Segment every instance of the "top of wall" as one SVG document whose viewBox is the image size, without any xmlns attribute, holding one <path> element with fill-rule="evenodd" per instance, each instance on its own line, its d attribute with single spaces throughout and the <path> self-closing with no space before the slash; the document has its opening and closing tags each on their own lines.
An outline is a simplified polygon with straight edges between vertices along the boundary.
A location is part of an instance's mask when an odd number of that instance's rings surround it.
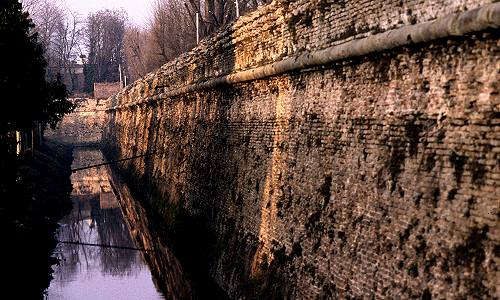
<svg viewBox="0 0 500 300">
<path fill-rule="evenodd" d="M 83 112 L 92 112 L 103 111 L 109 104 L 109 98 L 107 99 L 85 98 L 71 98 L 73 99 L 69 99 L 72 103 L 76 104 L 76 109 L 75 107 L 74 113 Z"/>
<path fill-rule="evenodd" d="M 434 1 L 416 0 L 409 1 L 391 0 L 353 1 L 304 0 L 280 0 L 263 7 L 239 19 L 214 35 L 202 41 L 196 48 L 161 67 L 158 71 L 148 74 L 121 92 L 112 102 L 112 106 L 130 103 L 179 88 L 186 85 L 206 81 L 217 77 L 279 61 L 285 58 L 298 56 L 306 52 L 322 49 L 408 25 L 430 21 L 440 17 L 480 7 L 494 1 L 488 0 L 438 0 Z"/>
</svg>

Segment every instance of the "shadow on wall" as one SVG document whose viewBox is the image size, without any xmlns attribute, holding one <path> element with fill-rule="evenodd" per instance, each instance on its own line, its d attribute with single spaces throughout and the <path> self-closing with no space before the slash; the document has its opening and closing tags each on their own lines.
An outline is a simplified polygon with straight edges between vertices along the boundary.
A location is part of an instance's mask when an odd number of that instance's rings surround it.
<svg viewBox="0 0 500 300">
<path fill-rule="evenodd" d="M 499 117 L 492 109 L 491 98 L 496 92 L 493 56 L 497 34 L 485 33 L 480 36 L 449 39 L 397 49 L 274 77 L 183 94 L 113 111 L 110 115 L 111 125 L 107 130 L 108 154 L 121 158 L 153 152 L 155 156 L 124 162 L 120 167 L 151 220 L 149 226 L 178 257 L 195 290 L 192 298 L 217 298 L 218 288 L 209 278 L 213 278 L 231 298 L 336 298 L 381 296 L 386 297 L 454 297 L 447 291 L 459 291 L 461 296 L 494 291 L 489 285 L 496 278 L 489 255 L 495 255 L 494 240 L 488 236 L 489 224 L 475 225 L 471 218 L 475 206 L 484 208 L 476 220 L 497 221 L 498 216 L 484 213 L 486 206 L 493 203 L 492 192 L 498 161 L 489 154 L 496 140 L 487 140 L 487 134 L 492 134 L 490 121 Z M 125 102 L 135 95 L 147 94 L 156 81 L 184 76 L 186 82 L 195 78 L 210 78 L 244 68 L 253 53 L 234 53 L 234 45 L 215 43 L 194 49 L 191 60 L 177 62 L 183 69 L 168 69 L 148 78 L 149 82 L 119 99 Z M 158 274 L 176 274 L 166 264 L 158 267 Z M 209 68 L 223 63 L 228 67 L 222 72 Z M 467 146 L 473 139 L 485 149 Z M 478 86 L 469 90 L 471 79 Z M 470 253 L 468 262 L 460 253 Z M 457 224 L 464 230 L 455 231 Z"/>
<path fill-rule="evenodd" d="M 210 271 L 213 265 L 218 243 L 215 238 L 214 220 L 220 219 L 219 210 L 225 206 L 220 200 L 221 191 L 228 186 L 223 173 L 228 169 L 226 157 L 231 150 L 226 142 L 227 136 L 227 117 L 231 99 L 235 99 L 237 91 L 232 86 L 225 86 L 220 89 L 201 93 L 191 93 L 142 104 L 119 110 L 112 110 L 109 114 L 109 124 L 115 125 L 106 128 L 104 133 L 106 153 L 109 159 L 125 157 L 154 152 L 154 156 L 121 163 L 119 168 L 135 199 L 138 199 L 148 216 L 148 227 L 151 235 L 157 238 L 155 248 L 160 249 L 167 246 L 167 252 L 172 251 L 181 263 L 181 270 L 174 269 L 165 258 L 170 254 L 150 256 L 147 261 L 154 270 L 153 273 L 166 295 L 183 295 L 185 287 L 180 287 L 175 284 L 165 285 L 165 277 L 187 277 L 192 299 L 226 299 L 227 295 L 217 286 Z M 206 56 L 203 63 L 190 65 L 189 69 L 183 69 L 181 76 L 186 76 L 187 81 L 193 78 L 206 78 L 217 72 L 231 72 L 234 68 L 233 51 L 228 51 L 228 45 L 217 44 L 218 49 L 211 49 L 217 55 Z M 213 70 L 212 66 L 221 65 L 221 60 L 226 70 Z M 111 106 L 119 104 L 118 97 L 113 97 Z M 228 36 L 232 35 L 231 28 L 226 28 Z M 146 82 L 147 88 L 153 86 L 153 82 Z M 113 144 L 114 140 L 121 141 L 121 145 Z M 211 45 L 201 45 L 201 47 L 214 47 Z M 177 276 L 180 271 L 183 275 Z"/>
<path fill-rule="evenodd" d="M 286 175 L 290 159 L 287 147 L 293 108 L 292 98 L 296 88 L 288 76 L 281 76 L 276 79 L 221 86 L 214 89 L 191 93 L 111 111 L 109 124 L 116 124 L 105 131 L 108 160 L 155 152 L 154 156 L 121 163 L 120 168 L 135 198 L 139 199 L 148 216 L 150 232 L 159 238 L 157 249 L 167 245 L 182 263 L 183 272 L 190 280 L 193 298 L 222 299 L 227 297 L 213 279 L 233 298 L 241 296 L 283 298 L 286 290 L 294 282 L 286 282 L 279 272 L 285 258 L 284 249 L 278 242 L 277 225 L 282 217 Z M 210 74 L 228 74 L 237 68 L 235 61 L 247 64 L 250 53 L 240 53 L 238 58 L 227 44 L 217 43 L 219 48 L 200 65 L 192 64 L 187 72 L 191 78 L 210 78 Z M 159 282 L 166 282 L 160 278 L 178 272 L 166 263 L 159 255 L 149 261 Z M 175 293 L 175 286 L 165 286 L 165 294 Z M 220 66 L 222 60 L 225 70 L 213 70 L 210 66 Z M 271 103 L 264 112 L 257 110 L 264 103 Z M 292 257 L 301 253 L 300 246 L 293 249 Z M 112 107 L 121 103 L 114 97 Z M 255 94 L 255 99 L 244 98 L 249 94 Z M 245 119 L 245 114 L 250 115 L 250 120 L 236 121 Z M 309 122 L 316 122 L 318 118 L 309 118 Z M 229 37 L 233 30 L 226 29 Z M 122 145 L 111 143 L 118 140 Z M 154 83 L 148 82 L 150 88 Z"/>
</svg>

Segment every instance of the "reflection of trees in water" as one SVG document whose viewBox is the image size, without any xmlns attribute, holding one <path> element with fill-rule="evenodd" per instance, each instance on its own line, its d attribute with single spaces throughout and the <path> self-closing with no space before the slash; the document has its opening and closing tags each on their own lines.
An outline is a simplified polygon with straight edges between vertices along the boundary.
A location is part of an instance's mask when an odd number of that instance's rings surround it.
<svg viewBox="0 0 500 300">
<path fill-rule="evenodd" d="M 134 247 L 128 229 L 125 225 L 120 208 L 111 208 L 113 209 L 97 210 L 95 217 L 96 226 L 99 238 L 99 243 L 107 245 L 112 245 L 130 247 Z M 136 251 L 110 248 L 101 248 L 101 254 L 100 258 L 101 262 L 102 272 L 107 274 L 116 275 L 123 275 L 131 273 L 133 267 L 132 262 L 136 263 L 138 256 Z"/>
<path fill-rule="evenodd" d="M 79 171 L 72 174 L 71 177 L 73 188 L 72 195 L 83 195 L 87 194 L 98 193 L 103 186 L 108 190 L 110 190 L 110 185 L 107 173 L 105 168 L 99 167 L 97 168 L 92 168 Z M 72 168 L 77 168 L 96 164 L 104 162 L 104 158 L 100 150 L 79 148 L 74 150 L 74 158 Z"/>
<path fill-rule="evenodd" d="M 107 209 L 100 209 L 99 194 L 92 193 L 84 195 L 73 195 L 74 208 L 72 212 L 62 220 L 63 224 L 58 233 L 58 240 L 67 241 L 133 247 L 131 238 L 119 207 Z M 90 276 L 84 274 L 78 275 L 86 269 L 90 273 L 100 272 L 106 275 L 123 277 L 138 274 L 142 267 L 140 255 L 137 251 L 129 250 L 69 244 L 61 244 L 58 248 L 58 257 L 61 261 L 58 271 L 53 275 L 58 277 L 58 281 L 62 283 L 77 276 Z"/>
</svg>

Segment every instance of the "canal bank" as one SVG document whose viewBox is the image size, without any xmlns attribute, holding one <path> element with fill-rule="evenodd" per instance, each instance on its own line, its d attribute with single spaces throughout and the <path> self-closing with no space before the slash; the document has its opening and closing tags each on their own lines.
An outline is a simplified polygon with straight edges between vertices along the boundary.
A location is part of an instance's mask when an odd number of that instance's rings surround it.
<svg viewBox="0 0 500 300">
<path fill-rule="evenodd" d="M 71 210 L 71 202 L 69 196 L 71 191 L 70 174 L 70 168 L 72 161 L 72 146 L 51 141 L 47 141 L 32 155 L 27 155 L 19 160 L 19 166 L 14 183 L 9 185 L 2 191 L 0 199 L 0 232 L 3 240 L 0 252 L 0 264 L 4 275 L 1 282 L 2 293 L 17 299 L 42 299 L 46 289 L 51 279 L 51 265 L 57 262 L 52 255 L 56 243 L 54 233 L 58 226 L 57 222 Z M 7 177 L 14 174 L 1 174 L 3 181 Z"/>
</svg>

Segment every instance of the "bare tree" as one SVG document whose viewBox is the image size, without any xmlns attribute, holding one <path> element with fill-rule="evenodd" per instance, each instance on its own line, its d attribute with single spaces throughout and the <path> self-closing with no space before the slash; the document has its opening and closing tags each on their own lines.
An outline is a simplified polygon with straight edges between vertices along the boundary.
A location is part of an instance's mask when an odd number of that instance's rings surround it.
<svg viewBox="0 0 500 300">
<path fill-rule="evenodd" d="M 237 17 L 235 0 L 155 0 L 152 17 L 148 28 L 144 30 L 134 27 L 127 28 L 125 36 L 125 53 L 129 74 L 135 79 L 144 75 L 192 48 L 196 45 L 196 15 L 198 14 L 200 23 L 201 37 L 207 36 L 233 21 Z M 242 15 L 254 9 L 260 5 L 270 2 L 270 0 L 238 0 L 239 13 Z"/>
<path fill-rule="evenodd" d="M 70 91 L 74 90 L 75 84 L 75 65 L 79 55 L 81 54 L 82 30 L 83 23 L 80 21 L 76 14 L 60 6 L 57 1 L 47 0 L 22 0 L 24 10 L 29 12 L 35 24 L 35 30 L 38 34 L 38 40 L 44 51 L 44 56 L 47 63 L 46 76 L 48 80 L 54 80 L 60 75 Z"/>
<path fill-rule="evenodd" d="M 31 16 L 36 15 L 37 12 L 41 5 L 42 0 L 22 0 L 18 1 L 22 4 L 23 11 L 25 12 L 29 12 Z"/>
<path fill-rule="evenodd" d="M 153 50 L 155 55 L 159 56 L 160 65 L 169 60 L 190 49 L 196 45 L 196 38 L 195 27 L 186 13 L 183 8 L 183 2 L 180 0 L 157 0 L 153 10 L 153 16 L 150 28 L 151 37 L 154 43 Z"/>
<path fill-rule="evenodd" d="M 119 80 L 118 66 L 125 64 L 124 53 L 124 43 L 125 25 L 127 18 L 126 13 L 122 10 L 101 10 L 88 16 L 85 32 L 85 40 L 88 52 L 88 57 L 85 68 L 86 90 L 91 91 L 95 82 L 115 82 Z"/>
<path fill-rule="evenodd" d="M 148 65 L 146 54 L 149 51 L 147 47 L 148 40 L 147 36 L 148 32 L 137 27 L 128 27 L 125 31 L 124 43 L 125 47 L 125 59 L 127 62 L 129 77 L 131 80 L 135 80 L 145 75 L 148 71 L 152 71 L 151 70 Z"/>
<path fill-rule="evenodd" d="M 158 68 L 166 62 L 189 50 L 196 45 L 196 34 L 195 27 L 185 10 L 184 3 L 180 0 L 157 0 L 154 5 L 153 12 L 148 28 L 144 30 L 136 27 L 128 27 L 125 36 L 125 54 L 129 73 L 133 79 L 137 79 L 147 73 Z"/>
<path fill-rule="evenodd" d="M 35 11 L 32 15 L 34 21 L 36 26 L 35 29 L 38 34 L 38 39 L 43 48 L 46 60 L 49 66 L 49 68 L 54 66 L 53 63 L 54 57 L 55 55 L 52 47 L 52 43 L 56 32 L 56 28 L 58 24 L 63 22 L 64 16 L 61 9 L 52 2 L 48 1 L 37 1 L 36 6 L 32 3 L 31 9 Z"/>
<path fill-rule="evenodd" d="M 239 8 L 239 14 L 243 15 L 259 6 L 270 2 L 270 0 L 188 0 L 184 4 L 185 9 L 194 24 L 196 13 L 199 13 L 202 36 L 206 36 L 211 34 L 221 27 L 222 27 L 235 20 L 237 15 L 236 9 Z M 236 5 L 236 1 L 238 1 L 238 8 Z"/>
<path fill-rule="evenodd" d="M 83 24 L 74 13 L 69 13 L 64 19 L 60 19 L 56 26 L 55 35 L 53 41 L 53 49 L 55 56 L 56 62 L 63 74 L 68 75 L 70 85 L 69 90 L 73 90 L 75 87 L 75 63 L 82 54 L 81 43 L 83 36 Z"/>
</svg>

